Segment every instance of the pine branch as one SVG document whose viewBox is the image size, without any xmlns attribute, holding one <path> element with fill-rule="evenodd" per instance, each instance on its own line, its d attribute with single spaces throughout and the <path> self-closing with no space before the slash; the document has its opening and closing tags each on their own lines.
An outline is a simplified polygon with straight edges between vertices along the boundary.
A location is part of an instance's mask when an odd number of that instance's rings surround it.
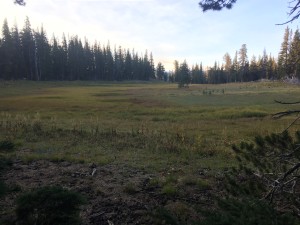
<svg viewBox="0 0 300 225">
<path fill-rule="evenodd" d="M 300 168 L 300 162 L 299 162 L 296 164 L 289 170 L 283 175 L 283 177 L 279 179 L 281 181 L 285 180 L 287 176 L 288 176 Z"/>
<path fill-rule="evenodd" d="M 300 102 L 300 101 L 294 102 L 281 102 L 283 101 L 273 100 L 277 103 L 282 104 L 290 104 L 288 105 L 295 104 L 299 104 Z"/>
<path fill-rule="evenodd" d="M 14 3 L 22 6 L 25 6 L 27 4 L 23 1 L 25 0 L 15 0 Z"/>
<path fill-rule="evenodd" d="M 290 4 L 294 2 L 298 2 L 293 6 L 288 8 L 290 8 L 290 13 L 289 11 L 288 16 L 292 16 L 296 11 L 296 14 L 289 20 L 283 23 L 275 24 L 278 25 L 283 25 L 293 22 L 293 21 L 298 19 L 300 15 L 300 9 L 299 11 L 300 5 L 300 0 L 294 0 L 288 3 Z"/>
<path fill-rule="evenodd" d="M 282 133 L 286 132 L 290 127 L 296 123 L 296 122 L 300 117 L 297 117 L 284 131 Z"/>
<path fill-rule="evenodd" d="M 287 110 L 289 111 L 280 112 L 272 115 L 272 116 L 274 119 L 278 119 L 285 116 L 297 113 L 300 113 L 300 110 Z"/>
</svg>

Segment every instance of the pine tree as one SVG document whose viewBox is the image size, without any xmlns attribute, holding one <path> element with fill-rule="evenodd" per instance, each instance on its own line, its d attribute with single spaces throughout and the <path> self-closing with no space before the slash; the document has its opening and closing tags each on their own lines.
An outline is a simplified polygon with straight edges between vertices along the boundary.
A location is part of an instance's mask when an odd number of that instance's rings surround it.
<svg viewBox="0 0 300 225">
<path fill-rule="evenodd" d="M 197 63 L 195 66 L 192 66 L 191 73 L 191 82 L 192 84 L 196 84 L 200 83 L 200 80 L 198 74 L 199 76 L 199 69 L 200 71 L 199 66 Z"/>
<path fill-rule="evenodd" d="M 227 83 L 230 82 L 231 71 L 232 65 L 232 60 L 229 54 L 230 53 L 226 53 L 223 58 L 224 62 L 225 63 L 224 68 L 226 75 L 226 81 Z"/>
<path fill-rule="evenodd" d="M 179 63 L 176 59 L 174 62 L 174 80 L 175 82 L 179 82 L 180 78 L 179 77 Z"/>
<path fill-rule="evenodd" d="M 270 79 L 274 80 L 277 76 L 278 73 L 277 68 L 277 63 L 274 57 L 270 54 L 269 59 L 268 65 L 269 75 L 269 79 Z"/>
<path fill-rule="evenodd" d="M 105 66 L 104 61 L 104 55 L 102 50 L 100 44 L 95 43 L 94 46 L 93 50 L 94 54 L 94 59 L 95 69 L 94 76 L 94 80 L 104 80 L 104 70 Z"/>
<path fill-rule="evenodd" d="M 5 19 L 0 40 L 0 79 L 18 79 L 41 80 L 124 80 L 126 79 L 147 80 L 155 78 L 155 70 L 153 56 L 147 52 L 141 57 L 133 50 L 132 53 L 120 47 L 112 53 L 109 42 L 105 48 L 96 43 L 92 48 L 87 39 L 85 39 L 83 44 L 79 36 L 74 36 L 67 40 L 64 33 L 60 44 L 57 38 L 53 35 L 50 43 L 45 32 L 43 27 L 33 30 L 28 17 L 20 34 L 16 25 L 11 32 Z"/>
<path fill-rule="evenodd" d="M 293 39 L 291 42 L 290 54 L 289 58 L 290 60 L 291 72 L 293 76 L 300 78 L 300 34 L 298 29 L 297 29 L 294 34 Z"/>
<path fill-rule="evenodd" d="M 115 80 L 114 73 L 114 61 L 113 57 L 109 43 L 108 43 L 105 49 L 105 70 L 104 79 L 107 80 Z"/>
<path fill-rule="evenodd" d="M 83 60 L 83 70 L 84 74 L 83 75 L 83 79 L 88 80 L 94 79 L 92 78 L 95 76 L 93 76 L 95 69 L 94 58 L 94 54 L 87 39 L 85 39 L 83 51 L 83 56 L 82 54 Z"/>
<path fill-rule="evenodd" d="M 119 81 L 124 79 L 124 55 L 121 47 L 120 45 L 117 51 L 115 48 L 114 53 L 114 79 L 119 80 Z"/>
<path fill-rule="evenodd" d="M 191 81 L 191 77 L 190 70 L 186 61 L 186 60 L 180 65 L 179 70 L 179 76 L 178 87 L 180 88 L 184 87 L 188 87 Z"/>
<path fill-rule="evenodd" d="M 1 37 L 0 38 L 0 80 L 3 79 L 3 74 L 2 69 L 4 68 L 2 68 L 4 64 L 4 55 L 2 47 L 3 41 Z"/>
<path fill-rule="evenodd" d="M 240 76 L 240 81 L 242 82 L 247 80 L 247 78 L 245 76 L 247 72 L 247 66 L 248 62 L 247 49 L 246 44 L 243 44 L 240 50 L 239 51 L 239 60 Z"/>
<path fill-rule="evenodd" d="M 15 25 L 12 32 L 13 50 L 13 70 L 12 75 L 13 75 L 12 79 L 23 79 L 24 65 L 24 59 L 22 51 L 22 47 L 20 37 L 19 31 L 17 25 Z"/>
<path fill-rule="evenodd" d="M 2 35 L 3 37 L 1 46 L 2 54 L 1 70 L 3 74 L 2 77 L 5 79 L 11 79 L 14 77 L 12 73 L 13 71 L 13 56 L 14 50 L 13 41 L 10 30 L 9 29 L 7 20 L 5 18 L 4 23 L 2 29 Z"/>
<path fill-rule="evenodd" d="M 130 50 L 127 50 L 125 58 L 124 73 L 124 78 L 127 80 L 132 80 L 133 78 L 133 74 L 132 61 L 132 57 L 129 51 Z"/>
<path fill-rule="evenodd" d="M 62 45 L 60 49 L 61 55 L 62 71 L 61 75 L 61 79 L 64 80 L 68 79 L 69 75 L 69 70 L 68 66 L 69 64 L 68 47 L 67 41 L 65 35 L 66 34 L 63 34 L 62 39 Z"/>
<path fill-rule="evenodd" d="M 150 63 L 149 67 L 150 65 L 149 70 L 149 78 L 151 79 L 155 79 L 155 69 L 153 56 L 152 51 L 150 54 L 149 65 Z"/>
<path fill-rule="evenodd" d="M 140 68 L 139 67 L 139 58 L 137 52 L 136 54 L 133 48 L 132 53 L 132 57 L 133 55 L 132 60 L 132 79 L 135 80 L 139 79 Z"/>
<path fill-rule="evenodd" d="M 285 30 L 284 37 L 283 41 L 281 45 L 281 49 L 279 53 L 278 60 L 278 64 L 279 74 L 280 78 L 287 76 L 290 76 L 292 72 L 291 69 L 290 64 L 290 39 L 292 31 L 291 31 L 288 26 Z"/>
<path fill-rule="evenodd" d="M 35 80 L 36 79 L 35 74 L 35 44 L 32 31 L 30 22 L 28 17 L 26 17 L 25 24 L 23 29 L 21 33 L 21 39 L 22 49 L 24 60 L 24 78 L 31 80 Z"/>
<path fill-rule="evenodd" d="M 260 79 L 259 74 L 258 68 L 258 64 L 255 56 L 253 56 L 250 62 L 249 71 L 249 79 L 253 81 L 255 81 L 259 79 Z"/>
<path fill-rule="evenodd" d="M 54 79 L 54 77 L 51 77 L 52 73 L 52 66 L 50 52 L 51 51 L 49 43 L 43 28 L 42 26 L 40 33 L 39 31 L 35 32 L 34 36 L 35 44 L 35 64 L 36 70 L 35 68 L 36 74 L 36 79 L 39 80 L 43 80 Z"/>
<path fill-rule="evenodd" d="M 159 80 L 164 80 L 165 74 L 165 69 L 161 62 L 159 62 L 156 69 L 156 78 Z"/>
<path fill-rule="evenodd" d="M 236 50 L 235 55 L 235 56 L 232 63 L 232 81 L 236 82 L 239 81 L 238 75 L 240 67 L 239 68 L 238 58 L 238 54 Z"/>
<path fill-rule="evenodd" d="M 264 49 L 263 54 L 261 60 L 261 69 L 262 77 L 260 78 L 265 79 L 269 79 L 268 68 L 268 60 L 269 62 L 268 56 L 266 52 L 266 49 Z"/>
<path fill-rule="evenodd" d="M 201 84 L 206 83 L 205 72 L 204 74 L 202 63 L 201 61 L 199 71 L 200 82 Z"/>
<path fill-rule="evenodd" d="M 64 80 L 65 76 L 64 64 L 63 53 L 63 47 L 58 44 L 58 40 L 53 36 L 52 41 L 50 57 L 51 57 L 51 67 L 52 69 L 51 74 L 48 74 L 48 78 L 46 79 L 51 79 L 51 78 L 55 80 Z"/>
</svg>

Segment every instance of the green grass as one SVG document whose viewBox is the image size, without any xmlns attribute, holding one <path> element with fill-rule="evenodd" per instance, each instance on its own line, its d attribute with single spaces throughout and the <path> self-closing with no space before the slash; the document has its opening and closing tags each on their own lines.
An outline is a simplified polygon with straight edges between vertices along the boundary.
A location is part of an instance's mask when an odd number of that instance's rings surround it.
<svg viewBox="0 0 300 225">
<path fill-rule="evenodd" d="M 298 106 L 289 106 L 277 104 L 274 100 L 282 100 L 291 101 L 296 100 L 300 93 L 300 87 L 276 82 L 258 83 L 246 83 L 215 85 L 193 85 L 187 89 L 178 89 L 176 84 L 157 83 L 145 82 L 141 83 L 101 82 L 36 82 L 26 81 L 6 82 L 0 81 L 0 140 L 8 139 L 20 144 L 13 155 L 26 160 L 44 159 L 57 160 L 69 160 L 78 162 L 117 163 L 126 163 L 139 167 L 143 167 L 157 171 L 170 167 L 182 167 L 190 171 L 198 167 L 208 167 L 221 169 L 235 164 L 232 156 L 231 145 L 246 140 L 252 140 L 254 136 L 259 134 L 264 135 L 274 132 L 280 132 L 288 126 L 293 118 L 286 118 L 274 121 L 270 116 L 274 113 L 287 109 L 294 109 Z M 21 149 L 32 149 L 29 152 Z"/>
</svg>

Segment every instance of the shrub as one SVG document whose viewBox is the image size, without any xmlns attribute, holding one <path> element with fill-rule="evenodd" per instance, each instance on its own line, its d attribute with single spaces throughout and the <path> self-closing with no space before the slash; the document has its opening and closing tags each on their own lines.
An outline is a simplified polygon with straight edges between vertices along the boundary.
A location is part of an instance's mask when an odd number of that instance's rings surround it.
<svg viewBox="0 0 300 225">
<path fill-rule="evenodd" d="M 4 182 L 0 180 L 0 198 L 4 196 L 5 195 L 7 191 L 7 187 L 5 183 Z"/>
<path fill-rule="evenodd" d="M 300 179 L 300 150 L 299 146 L 300 142 L 300 131 L 296 132 L 294 139 L 287 131 L 280 134 L 272 134 L 265 137 L 260 136 L 256 137 L 254 143 L 243 142 L 238 146 L 233 146 L 233 148 L 239 161 L 239 168 L 233 171 L 231 178 L 229 178 L 232 187 L 231 189 L 235 191 L 234 195 L 240 194 L 245 195 L 250 195 L 267 200 L 272 204 L 279 210 L 284 209 L 284 212 L 295 212 L 300 216 L 299 212 L 300 208 L 299 201 L 299 196 L 298 192 L 300 187 L 299 183 Z"/>
<path fill-rule="evenodd" d="M 167 184 L 163 186 L 162 189 L 162 193 L 168 196 L 174 196 L 178 194 L 178 191 L 176 186 L 172 184 Z"/>
<path fill-rule="evenodd" d="M 14 149 L 15 148 L 15 144 L 13 142 L 6 140 L 2 140 L 4 141 L 0 141 L 0 151 L 10 151 Z"/>
<path fill-rule="evenodd" d="M 206 212 L 206 219 L 199 224 L 204 225 L 258 225 L 274 225 L 272 224 L 281 225 L 295 225 L 300 223 L 296 218 L 291 216 L 287 214 L 281 215 L 271 206 L 265 202 L 257 199 L 241 199 L 239 200 L 231 198 L 232 199 L 221 200 L 220 199 L 218 203 L 219 209 L 214 211 Z"/>
<path fill-rule="evenodd" d="M 45 187 L 26 193 L 19 198 L 18 197 L 16 211 L 18 224 L 25 225 L 39 224 L 40 225 L 73 225 L 80 224 L 80 218 L 79 216 L 80 206 L 85 203 L 83 197 L 77 193 L 64 189 L 60 187 Z"/>
<path fill-rule="evenodd" d="M 131 183 L 129 183 L 125 185 L 123 191 L 128 194 L 135 194 L 137 192 L 137 188 L 136 188 L 135 184 Z"/>
</svg>

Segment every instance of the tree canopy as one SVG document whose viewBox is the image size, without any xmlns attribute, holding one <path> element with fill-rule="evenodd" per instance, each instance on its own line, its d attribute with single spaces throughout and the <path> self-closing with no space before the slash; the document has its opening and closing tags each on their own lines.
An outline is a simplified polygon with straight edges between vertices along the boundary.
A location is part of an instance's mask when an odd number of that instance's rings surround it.
<svg viewBox="0 0 300 225">
<path fill-rule="evenodd" d="M 26 3 L 25 4 L 24 0 L 15 0 L 14 3 L 20 5 L 24 6 Z"/>
<path fill-rule="evenodd" d="M 237 0 L 202 0 L 199 4 L 202 9 L 204 12 L 208 10 L 216 10 L 218 11 L 224 8 L 231 9 L 234 3 L 236 3 Z"/>
<path fill-rule="evenodd" d="M 215 10 L 219 11 L 223 9 L 224 8 L 231 9 L 233 6 L 237 1 L 238 0 L 202 0 L 199 2 L 199 6 L 202 8 L 203 12 L 210 10 Z M 281 25 L 289 23 L 299 18 L 300 14 L 300 0 L 292 0 L 294 1 L 289 1 L 289 10 L 288 15 L 290 18 L 289 20 L 279 25 Z M 26 4 L 25 1 L 26 0 L 14 0 L 14 3 L 20 5 L 24 6 Z"/>
<path fill-rule="evenodd" d="M 233 6 L 237 1 L 238 0 L 203 0 L 199 2 L 199 6 L 202 8 L 203 12 L 210 10 L 215 10 L 219 11 L 223 9 L 224 8 L 231 9 Z M 280 25 L 281 25 L 289 23 L 299 18 L 300 14 L 300 0 L 292 0 L 294 1 L 289 1 L 289 10 L 288 15 L 290 18 L 289 20 L 281 24 L 277 24 Z"/>
</svg>

